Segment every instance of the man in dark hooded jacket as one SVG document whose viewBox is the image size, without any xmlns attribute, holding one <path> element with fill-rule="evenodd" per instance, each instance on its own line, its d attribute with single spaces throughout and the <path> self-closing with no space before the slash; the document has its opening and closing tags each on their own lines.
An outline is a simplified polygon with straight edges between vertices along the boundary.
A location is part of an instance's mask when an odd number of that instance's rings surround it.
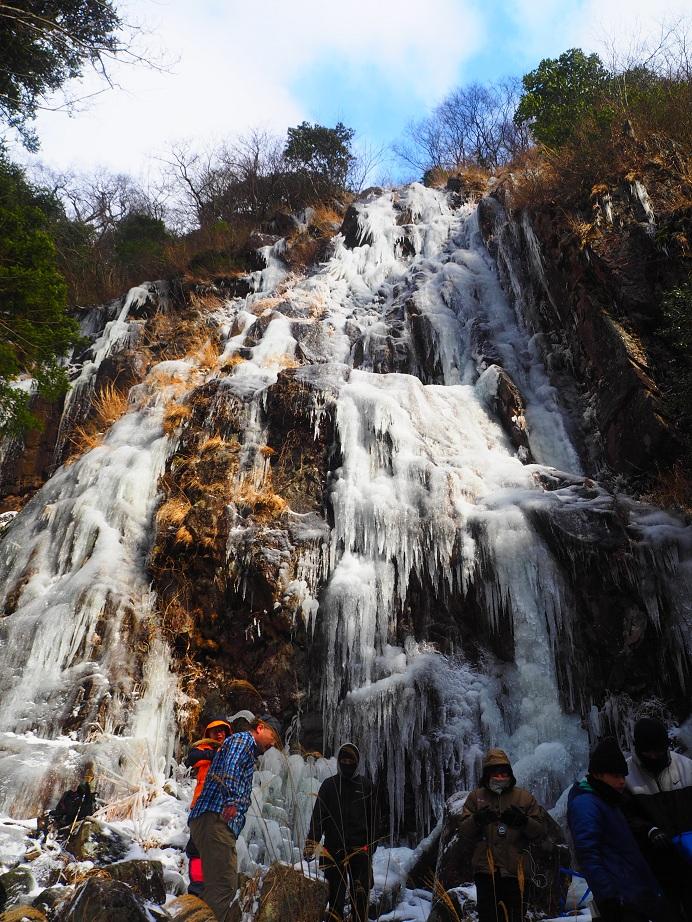
<svg viewBox="0 0 692 922">
<path fill-rule="evenodd" d="M 575 784 L 569 792 L 567 818 L 579 864 L 590 888 L 602 919 L 606 922 L 642 922 L 664 918 L 664 908 L 660 887 L 643 857 L 623 812 L 625 781 L 628 770 L 626 760 L 615 739 L 607 737 L 595 747 L 590 756 L 586 779 Z"/>
<path fill-rule="evenodd" d="M 337 758 L 337 774 L 326 779 L 321 785 L 313 811 L 304 853 L 307 860 L 314 858 L 317 845 L 324 836 L 324 848 L 320 856 L 320 864 L 329 887 L 329 920 L 342 921 L 347 890 L 349 890 L 354 922 L 367 922 L 369 894 L 372 883 L 372 855 L 379 831 L 379 814 L 376 793 L 371 782 L 357 772 L 361 754 L 354 744 L 348 742 L 340 748 Z"/>
<path fill-rule="evenodd" d="M 652 869 L 671 907 L 671 917 L 692 922 L 692 885 L 689 880 L 692 870 L 676 843 L 677 838 L 685 832 L 692 834 L 692 760 L 670 750 L 667 728 L 660 720 L 645 717 L 636 722 L 634 729 L 634 753 L 627 762 L 629 772 L 626 779 L 626 789 L 631 796 L 626 814 L 642 852 Z"/>
<path fill-rule="evenodd" d="M 530 792 L 517 786 L 509 759 L 502 749 L 490 749 L 484 760 L 480 786 L 469 794 L 457 824 L 457 830 L 461 840 L 472 853 L 471 861 L 477 893 L 477 906 L 479 922 L 520 922 L 523 917 L 523 883 L 524 875 L 523 854 L 532 842 L 539 840 L 546 832 L 540 806 Z"/>
</svg>

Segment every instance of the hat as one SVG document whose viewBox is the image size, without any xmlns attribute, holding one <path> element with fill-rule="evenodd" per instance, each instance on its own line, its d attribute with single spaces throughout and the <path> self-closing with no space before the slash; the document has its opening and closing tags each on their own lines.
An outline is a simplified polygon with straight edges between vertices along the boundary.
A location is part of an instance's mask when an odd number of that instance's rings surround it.
<svg viewBox="0 0 692 922">
<path fill-rule="evenodd" d="M 267 713 L 259 716 L 257 719 L 272 728 L 276 734 L 279 740 L 283 740 L 282 730 L 282 726 L 279 720 Z"/>
<path fill-rule="evenodd" d="M 503 750 L 498 748 L 492 748 L 487 753 L 483 760 L 483 766 L 480 784 L 487 787 L 490 776 L 500 768 L 506 769 L 512 781 L 512 785 L 516 784 L 516 779 L 513 772 L 509 758 Z"/>
<path fill-rule="evenodd" d="M 634 728 L 634 746 L 637 753 L 648 752 L 662 752 L 668 750 L 669 746 L 669 740 L 666 726 L 659 719 L 644 717 L 637 721 Z"/>
<path fill-rule="evenodd" d="M 345 756 L 354 759 L 358 764 L 360 760 L 360 752 L 355 744 L 349 742 L 342 745 L 339 750 L 337 756 L 337 760 L 341 760 L 341 758 Z"/>
<path fill-rule="evenodd" d="M 208 735 L 211 730 L 224 730 L 227 736 L 232 735 L 232 729 L 230 725 L 226 720 L 220 719 L 214 719 L 207 724 L 204 732 Z"/>
<path fill-rule="evenodd" d="M 629 773 L 627 763 L 615 737 L 607 737 L 600 741 L 591 752 L 588 767 L 589 774 L 596 774 L 605 773 L 625 776 Z"/>
</svg>

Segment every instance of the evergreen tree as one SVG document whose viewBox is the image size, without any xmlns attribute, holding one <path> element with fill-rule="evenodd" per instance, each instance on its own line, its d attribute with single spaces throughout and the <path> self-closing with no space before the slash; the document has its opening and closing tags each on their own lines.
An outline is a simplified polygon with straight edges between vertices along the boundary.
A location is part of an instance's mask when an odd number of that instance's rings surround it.
<svg viewBox="0 0 692 922">
<path fill-rule="evenodd" d="M 587 56 L 579 49 L 571 49 L 556 59 L 543 59 L 537 68 L 522 78 L 523 92 L 514 117 L 515 123 L 519 125 L 528 123 L 535 138 L 548 146 L 559 147 L 567 141 L 576 127 L 608 88 L 610 77 L 597 54 Z"/>
<path fill-rule="evenodd" d="M 284 157 L 288 165 L 294 170 L 308 174 L 315 185 L 325 189 L 340 189 L 345 187 L 349 170 L 354 158 L 349 147 L 354 135 L 354 130 L 346 127 L 340 122 L 333 128 L 303 122 L 297 127 L 288 129 Z"/>
<path fill-rule="evenodd" d="M 27 146 L 36 148 L 38 141 L 27 124 L 34 117 L 41 98 L 61 87 L 66 81 L 79 75 L 85 64 L 91 63 L 104 71 L 104 57 L 123 50 L 116 34 L 121 22 L 111 0 L 34 0 L 30 2 L 8 3 L 0 1 L 0 119 L 20 131 Z"/>
<path fill-rule="evenodd" d="M 28 374 L 35 380 L 38 393 L 53 400 L 67 389 L 67 376 L 58 361 L 79 338 L 78 325 L 66 313 L 66 283 L 57 267 L 55 245 L 49 232 L 49 218 L 42 206 L 45 200 L 30 187 L 20 169 L 0 157 L 0 332 L 0 432 L 15 432 L 38 423 L 29 410 L 29 394 L 17 386 L 19 374 Z"/>
</svg>

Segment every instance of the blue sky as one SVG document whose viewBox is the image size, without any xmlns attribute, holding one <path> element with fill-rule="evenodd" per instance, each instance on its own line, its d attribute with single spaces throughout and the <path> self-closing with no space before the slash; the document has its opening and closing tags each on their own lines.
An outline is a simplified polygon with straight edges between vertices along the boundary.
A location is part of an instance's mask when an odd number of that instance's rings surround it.
<svg viewBox="0 0 692 922">
<path fill-rule="evenodd" d="M 71 118 L 63 112 L 42 112 L 37 125 L 41 141 L 40 159 L 53 168 L 93 169 L 98 166 L 139 174 L 154 170 L 173 142 L 187 139 L 200 148 L 260 126 L 280 134 L 305 119 L 331 125 L 340 119 L 373 145 L 388 144 L 400 137 L 407 123 L 424 115 L 454 87 L 467 82 L 524 74 L 546 56 L 554 56 L 573 46 L 598 51 L 607 59 L 609 44 L 621 53 L 644 40 L 654 41 L 662 21 L 689 15 L 689 0 L 569 0 L 425 0 L 349 0 L 349 4 L 328 4 L 321 0 L 266 0 L 258 6 L 239 0 L 117 0 L 128 21 L 141 24 L 140 51 L 166 60 L 170 66 L 162 72 L 144 67 L 116 66 L 112 72 L 120 87 L 97 96 Z M 73 88 L 79 95 L 99 88 L 92 76 Z"/>
</svg>

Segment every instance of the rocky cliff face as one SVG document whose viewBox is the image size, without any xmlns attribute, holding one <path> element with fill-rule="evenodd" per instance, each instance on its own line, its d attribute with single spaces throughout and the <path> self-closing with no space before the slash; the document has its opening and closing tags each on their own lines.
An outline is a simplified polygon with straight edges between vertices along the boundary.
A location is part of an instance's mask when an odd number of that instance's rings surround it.
<svg viewBox="0 0 692 922">
<path fill-rule="evenodd" d="M 689 277 L 692 218 L 688 193 L 681 187 L 679 153 L 662 145 L 661 149 L 641 152 L 642 170 L 593 187 L 588 214 L 558 203 L 518 209 L 514 203 L 515 177 L 507 177 L 479 203 L 479 220 L 485 243 L 496 258 L 504 287 L 537 337 L 550 375 L 558 387 L 571 418 L 571 429 L 589 472 L 609 470 L 639 483 L 650 482 L 677 462 L 688 466 L 686 438 L 667 395 L 672 355 L 660 335 L 662 294 Z"/>
<path fill-rule="evenodd" d="M 175 758 L 177 741 L 208 716 L 269 709 L 282 718 L 296 749 L 329 751 L 349 737 L 360 744 L 366 768 L 386 789 L 392 831 L 429 831 L 450 791 L 475 783 L 483 748 L 498 744 L 512 753 L 517 777 L 551 806 L 584 762 L 589 736 L 613 728 L 627 738 L 632 715 L 645 701 L 682 724 L 689 716 L 691 536 L 685 521 L 613 490 L 594 475 L 603 462 L 622 472 L 677 450 L 658 395 L 630 340 L 600 300 L 583 251 L 562 248 L 547 218 L 515 216 L 500 189 L 479 205 L 416 184 L 399 191 L 371 190 L 354 206 L 318 265 L 302 270 L 281 239 L 261 240 L 261 268 L 228 286 L 145 285 L 83 320 L 93 346 L 78 358 L 53 449 L 53 471 L 1 538 L 0 710 L 0 792 L 5 809 L 30 815 L 47 795 L 46 764 L 59 776 L 85 757 L 119 769 L 130 750 L 147 745 L 161 759 Z M 51 470 L 28 464 L 26 497 Z M 27 774 L 27 752 L 41 749 Z"/>
</svg>

